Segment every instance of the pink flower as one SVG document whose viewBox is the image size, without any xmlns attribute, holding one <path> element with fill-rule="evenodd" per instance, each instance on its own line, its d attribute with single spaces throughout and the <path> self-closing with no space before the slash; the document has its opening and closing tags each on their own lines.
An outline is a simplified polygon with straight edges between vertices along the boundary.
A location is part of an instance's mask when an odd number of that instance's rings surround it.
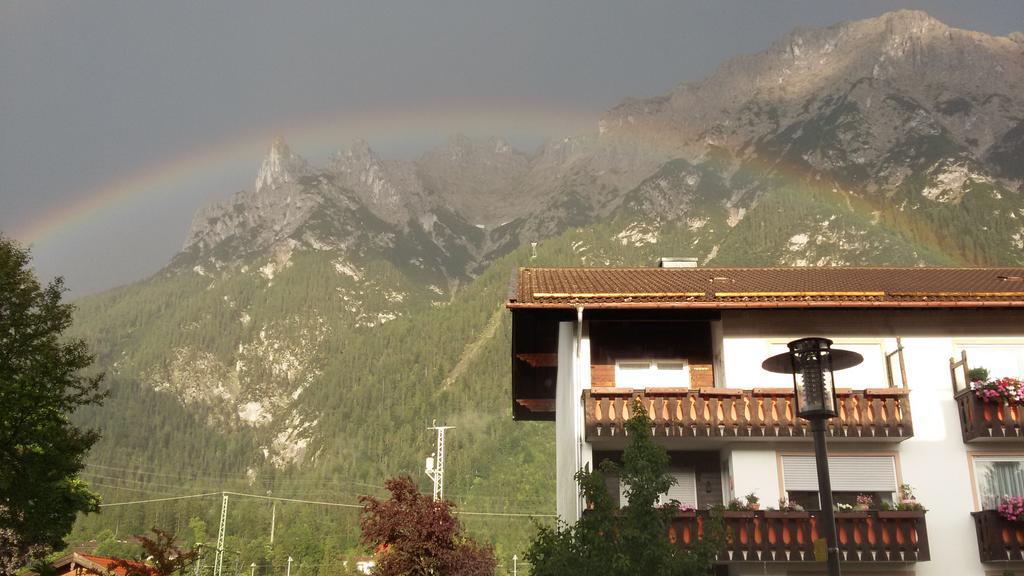
<svg viewBox="0 0 1024 576">
<path fill-rule="evenodd" d="M 985 402 L 1011 404 L 1024 404 L 1024 388 L 1019 379 L 1008 377 L 1005 377 L 985 382 L 979 381 L 972 381 L 970 384 L 970 390 L 980 399 Z"/>
<path fill-rule="evenodd" d="M 1024 521 L 1024 497 L 1015 496 L 1011 497 L 1003 497 L 998 504 L 996 509 L 999 515 L 1005 519 L 1012 522 L 1017 522 Z"/>
</svg>

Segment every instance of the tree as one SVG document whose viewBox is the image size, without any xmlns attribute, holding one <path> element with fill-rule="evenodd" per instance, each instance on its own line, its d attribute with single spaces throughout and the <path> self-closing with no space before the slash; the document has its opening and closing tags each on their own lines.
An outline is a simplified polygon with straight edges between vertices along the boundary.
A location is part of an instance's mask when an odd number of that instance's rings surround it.
<svg viewBox="0 0 1024 576">
<path fill-rule="evenodd" d="M 198 556 L 198 547 L 185 551 L 176 545 L 174 535 L 155 527 L 151 529 L 155 537 L 138 536 L 139 544 L 143 547 L 143 552 L 138 560 L 132 560 L 120 558 L 116 559 L 112 568 L 121 568 L 126 576 L 167 576 L 184 571 L 195 562 Z"/>
<path fill-rule="evenodd" d="M 480 545 L 462 533 L 461 523 L 452 515 L 453 503 L 446 501 L 436 501 L 420 492 L 408 476 L 389 479 L 385 484 L 391 495 L 389 500 L 381 500 L 368 496 L 360 496 L 360 502 L 365 506 L 360 516 L 361 542 L 375 551 L 377 563 L 374 574 L 384 576 L 481 576 L 494 574 L 496 562 L 492 549 Z"/>
<path fill-rule="evenodd" d="M 78 513 L 96 511 L 99 499 L 78 476 L 84 465 L 84 456 L 99 437 L 95 431 L 79 429 L 68 418 L 79 406 L 100 403 L 104 395 L 99 388 L 103 375 L 84 376 L 79 373 L 90 366 L 93 359 L 82 340 L 63 340 L 62 333 L 71 325 L 72 307 L 61 302 L 63 283 L 59 277 L 42 288 L 29 266 L 29 253 L 14 242 L 0 236 L 0 576 L 12 573 L 15 568 L 56 548 L 60 548 Z"/>
<path fill-rule="evenodd" d="M 675 479 L 667 473 L 669 458 L 665 450 L 653 442 L 650 431 L 651 423 L 643 406 L 635 402 L 630 420 L 626 424 L 630 442 L 624 452 L 621 466 L 609 461 L 602 462 L 596 471 L 580 470 L 575 478 L 589 507 L 580 520 L 571 526 L 561 522 L 553 527 L 541 527 L 526 555 L 534 576 L 551 576 L 599 574 L 613 576 L 647 575 L 654 576 L 703 576 L 711 573 L 712 564 L 724 541 L 724 525 L 717 515 L 705 524 L 703 539 L 683 551 L 668 540 L 667 529 L 677 506 L 657 507 L 658 498 L 674 484 Z M 605 482 L 605 475 L 617 475 L 624 484 L 628 504 L 620 510 L 616 508 Z"/>
</svg>

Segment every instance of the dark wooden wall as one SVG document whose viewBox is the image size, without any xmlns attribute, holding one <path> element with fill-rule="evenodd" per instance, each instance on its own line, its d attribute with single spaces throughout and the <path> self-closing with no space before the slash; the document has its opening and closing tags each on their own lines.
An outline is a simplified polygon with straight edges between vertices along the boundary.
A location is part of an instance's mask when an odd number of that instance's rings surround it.
<svg viewBox="0 0 1024 576">
<path fill-rule="evenodd" d="M 591 362 L 591 385 L 595 387 L 615 387 L 615 364 L 617 360 L 642 359 L 686 359 L 689 365 L 690 377 L 689 387 L 714 387 L 710 322 L 694 321 L 602 321 L 590 322 Z"/>
</svg>

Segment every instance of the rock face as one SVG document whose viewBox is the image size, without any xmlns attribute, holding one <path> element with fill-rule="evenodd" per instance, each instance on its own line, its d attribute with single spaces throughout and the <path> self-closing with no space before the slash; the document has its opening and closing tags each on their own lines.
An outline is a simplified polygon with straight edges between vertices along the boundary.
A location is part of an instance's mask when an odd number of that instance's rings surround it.
<svg viewBox="0 0 1024 576">
<path fill-rule="evenodd" d="M 286 184 L 294 182 L 307 172 L 307 163 L 303 159 L 292 153 L 282 138 L 278 138 L 273 143 L 258 172 L 254 187 L 256 193 L 281 187 Z"/>
</svg>

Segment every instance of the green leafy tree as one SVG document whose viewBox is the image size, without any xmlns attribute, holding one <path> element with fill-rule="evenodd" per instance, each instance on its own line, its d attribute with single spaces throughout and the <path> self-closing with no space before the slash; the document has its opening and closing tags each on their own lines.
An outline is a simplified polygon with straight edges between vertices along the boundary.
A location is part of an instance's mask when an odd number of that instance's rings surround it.
<svg viewBox="0 0 1024 576">
<path fill-rule="evenodd" d="M 64 286 L 59 278 L 42 287 L 29 267 L 29 253 L 11 240 L 0 237 L 0 575 L 10 574 L 19 566 L 63 546 L 63 538 L 69 532 L 78 513 L 96 511 L 99 499 L 78 476 L 84 465 L 84 456 L 98 438 L 97 432 L 78 428 L 69 421 L 69 416 L 80 406 L 99 403 L 104 396 L 99 387 L 103 375 L 84 376 L 79 373 L 91 365 L 93 359 L 82 340 L 62 340 L 62 334 L 71 324 L 72 306 L 60 302 Z"/>
<path fill-rule="evenodd" d="M 207 543 L 208 539 L 207 526 L 206 522 L 200 517 L 191 517 L 188 524 L 191 534 L 191 540 L 193 543 L 198 545 Z"/>
<path fill-rule="evenodd" d="M 575 477 L 589 508 L 578 522 L 572 525 L 561 523 L 552 528 L 541 527 L 526 555 L 534 576 L 590 575 L 627 576 L 638 574 L 653 576 L 703 576 L 711 573 L 712 564 L 724 542 L 724 526 L 717 514 L 705 524 L 704 538 L 684 550 L 668 541 L 668 526 L 677 510 L 676 506 L 658 507 L 658 500 L 675 482 L 668 471 L 669 457 L 665 450 L 653 442 L 650 431 L 651 423 L 644 408 L 636 403 L 627 426 L 630 442 L 624 452 L 621 466 L 606 460 L 594 471 L 580 470 Z M 605 481 L 605 475 L 617 475 L 626 486 L 627 505 L 618 510 L 609 493 Z"/>
<path fill-rule="evenodd" d="M 492 549 L 481 546 L 463 534 L 461 524 L 451 513 L 452 504 L 447 501 L 436 501 L 420 492 L 408 476 L 389 479 L 385 486 L 392 495 L 387 501 L 361 495 L 360 500 L 365 506 L 360 518 L 362 533 L 361 542 L 375 550 L 377 563 L 373 573 L 379 576 L 485 576 L 494 574 L 496 562 Z"/>
</svg>

